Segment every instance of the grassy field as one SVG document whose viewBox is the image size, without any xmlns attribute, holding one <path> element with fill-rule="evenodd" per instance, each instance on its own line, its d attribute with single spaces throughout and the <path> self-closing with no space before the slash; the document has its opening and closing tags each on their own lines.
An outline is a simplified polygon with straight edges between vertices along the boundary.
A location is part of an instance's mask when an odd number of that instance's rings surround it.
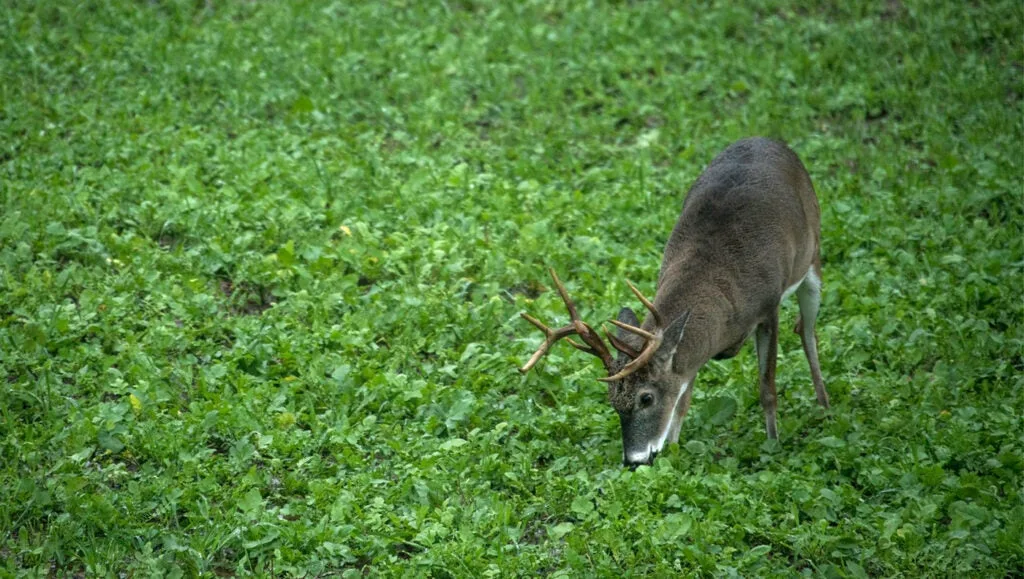
<svg viewBox="0 0 1024 579">
<path fill-rule="evenodd" d="M 1019 576 L 1024 568 L 1024 8 L 1020 1 L 752 3 L 372 2 L 12 1 L 0 7 L 0 575 L 561 576 Z M 819 410 L 798 338 L 787 330 L 779 343 L 779 445 L 765 439 L 753 349 L 704 368 L 681 439 L 649 467 L 622 469 L 618 419 L 607 402 L 599 362 L 561 345 L 527 377 L 516 372 L 540 341 L 520 311 L 560 324 L 566 315 L 545 271 L 556 267 L 588 320 L 606 320 L 634 301 L 625 278 L 652 296 L 662 249 L 690 184 L 717 152 L 736 139 L 757 134 L 785 139 L 806 162 L 822 203 L 825 294 L 819 325 L 821 361 L 834 408 Z M 791 328 L 796 308 L 789 302 L 781 318 Z"/>
</svg>

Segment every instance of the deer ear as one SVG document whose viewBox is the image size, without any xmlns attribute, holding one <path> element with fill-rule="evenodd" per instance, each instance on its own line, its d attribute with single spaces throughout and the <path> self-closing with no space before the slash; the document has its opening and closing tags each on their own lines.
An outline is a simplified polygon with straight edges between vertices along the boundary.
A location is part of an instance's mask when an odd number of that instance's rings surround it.
<svg viewBox="0 0 1024 579">
<path fill-rule="evenodd" d="M 684 335 L 685 328 L 691 313 L 687 311 L 675 319 L 663 333 L 662 343 L 657 354 L 657 363 L 660 365 L 670 365 L 672 364 L 679 345 Z"/>
<path fill-rule="evenodd" d="M 623 323 L 637 327 L 641 325 L 634 311 L 628 307 L 623 307 L 619 312 L 617 318 L 618 321 Z M 621 337 L 625 335 L 635 335 L 625 331 L 620 328 L 617 333 Z"/>
</svg>

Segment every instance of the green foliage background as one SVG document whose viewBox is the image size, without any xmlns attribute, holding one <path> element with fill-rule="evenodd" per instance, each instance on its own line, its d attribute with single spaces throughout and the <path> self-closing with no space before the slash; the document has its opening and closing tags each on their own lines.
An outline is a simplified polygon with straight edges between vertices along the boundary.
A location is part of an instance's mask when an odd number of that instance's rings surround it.
<svg viewBox="0 0 1024 579">
<path fill-rule="evenodd" d="M 1019 2 L 758 2 L 256 2 L 10 1 L 0 5 L 0 568 L 3 574 L 69 573 L 502 576 L 523 574 L 654 575 L 1002 576 L 1020 573 L 1024 562 L 1024 307 L 1023 302 L 1024 10 Z M 825 298 L 819 326 L 823 367 L 834 408 L 819 411 L 797 338 L 787 332 L 780 343 L 780 446 L 765 443 L 752 352 L 705 368 L 681 440 L 648 468 L 622 470 L 618 426 L 592 361 L 562 345 L 525 379 L 516 372 L 540 337 L 517 316 L 526 309 L 555 324 L 565 317 L 544 270 L 557 268 L 590 321 L 606 319 L 632 300 L 623 278 L 652 295 L 662 248 L 690 183 L 724 145 L 755 133 L 785 139 L 808 165 L 823 207 Z"/>
</svg>

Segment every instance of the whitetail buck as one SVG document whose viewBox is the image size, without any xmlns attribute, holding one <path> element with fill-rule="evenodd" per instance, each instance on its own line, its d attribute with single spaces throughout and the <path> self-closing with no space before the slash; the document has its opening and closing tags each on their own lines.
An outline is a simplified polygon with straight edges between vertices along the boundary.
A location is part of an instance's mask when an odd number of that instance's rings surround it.
<svg viewBox="0 0 1024 579">
<path fill-rule="evenodd" d="M 574 347 L 600 357 L 607 371 L 610 401 L 621 419 L 624 465 L 650 464 L 667 441 L 678 442 L 681 423 L 688 410 L 697 373 L 710 360 L 734 357 L 753 333 L 759 362 L 760 398 L 765 414 L 767 437 L 777 439 L 775 378 L 780 304 L 793 291 L 797 296 L 800 314 L 794 331 L 801 337 L 819 404 L 827 408 L 830 402 L 820 372 L 814 328 L 821 298 L 820 210 L 808 173 L 794 152 L 781 143 L 761 137 L 737 141 L 718 155 L 690 189 L 665 249 L 653 304 L 630 283 L 629 287 L 650 312 L 641 326 L 633 310 L 624 307 L 612 323 L 620 328 L 616 335 L 605 332 L 612 346 L 620 353 L 614 359 L 601 337 L 578 317 L 576 308 L 553 270 L 551 275 L 571 317 L 569 325 L 553 330 L 526 313 L 522 316 L 545 333 L 545 341 L 520 371 L 527 373 L 558 339 L 577 334 L 584 344 L 568 340 Z"/>
</svg>

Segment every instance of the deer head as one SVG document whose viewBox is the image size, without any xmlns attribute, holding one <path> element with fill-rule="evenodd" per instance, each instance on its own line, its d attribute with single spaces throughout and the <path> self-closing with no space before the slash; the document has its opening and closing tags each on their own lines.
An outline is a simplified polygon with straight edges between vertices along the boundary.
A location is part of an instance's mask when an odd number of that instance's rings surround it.
<svg viewBox="0 0 1024 579">
<path fill-rule="evenodd" d="M 617 335 L 604 331 L 608 341 L 619 354 L 614 358 L 600 336 L 587 324 L 580 319 L 575 306 L 553 268 L 549 273 L 570 315 L 570 324 L 554 330 L 530 315 L 523 313 L 522 317 L 545 333 L 545 340 L 519 372 L 527 373 L 558 340 L 577 334 L 584 344 L 567 339 L 572 346 L 600 358 L 609 376 L 598 380 L 608 383 L 609 400 L 619 416 L 622 428 L 624 464 L 631 466 L 651 462 L 668 440 L 677 438 L 682 415 L 680 405 L 689 403 L 688 386 L 693 377 L 676 372 L 674 363 L 675 353 L 684 333 L 689 314 L 681 315 L 666 326 L 661 315 L 652 303 L 631 283 L 626 281 L 631 290 L 649 311 L 653 322 L 652 329 L 643 329 L 632 309 L 622 308 L 617 319 L 608 321 L 619 328 Z"/>
</svg>

